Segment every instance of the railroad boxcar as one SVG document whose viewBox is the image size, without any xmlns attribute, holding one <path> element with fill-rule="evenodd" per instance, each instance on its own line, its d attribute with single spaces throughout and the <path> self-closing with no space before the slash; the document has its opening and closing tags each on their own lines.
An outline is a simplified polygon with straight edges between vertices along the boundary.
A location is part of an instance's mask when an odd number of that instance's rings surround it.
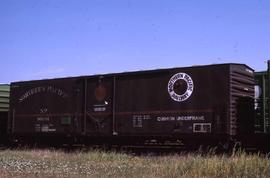
<svg viewBox="0 0 270 178">
<path fill-rule="evenodd" d="M 18 82 L 11 83 L 10 109 L 8 127 L 10 135 L 17 141 L 27 141 L 57 143 L 68 141 L 75 143 L 103 144 L 104 143 L 122 145 L 184 145 L 195 146 L 201 144 L 211 144 L 226 143 L 231 140 L 243 137 L 254 133 L 254 73 L 251 68 L 243 64 L 220 64 L 213 65 L 187 67 L 111 74 L 75 77 L 32 81 Z"/>
</svg>

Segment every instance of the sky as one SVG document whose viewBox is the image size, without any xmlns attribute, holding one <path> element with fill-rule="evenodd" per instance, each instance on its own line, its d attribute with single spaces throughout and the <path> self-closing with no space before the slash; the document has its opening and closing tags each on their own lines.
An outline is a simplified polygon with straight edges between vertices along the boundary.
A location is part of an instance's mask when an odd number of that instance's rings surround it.
<svg viewBox="0 0 270 178">
<path fill-rule="evenodd" d="M 224 63 L 244 63 L 257 71 L 266 70 L 266 61 L 270 59 L 270 0 L 228 0 L 224 1 L 210 0 L 0 0 L 0 83 L 9 83 L 15 81 L 86 75 L 165 68 Z"/>
</svg>

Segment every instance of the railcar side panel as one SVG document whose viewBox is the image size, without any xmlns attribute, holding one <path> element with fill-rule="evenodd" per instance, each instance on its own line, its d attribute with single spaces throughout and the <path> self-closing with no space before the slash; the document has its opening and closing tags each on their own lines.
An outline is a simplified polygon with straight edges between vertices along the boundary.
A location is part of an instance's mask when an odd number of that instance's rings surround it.
<svg viewBox="0 0 270 178">
<path fill-rule="evenodd" d="M 183 68 L 171 70 L 159 71 L 148 75 L 140 74 L 135 75 L 119 76 L 116 81 L 116 119 L 117 130 L 120 135 L 168 135 L 195 134 L 227 134 L 227 130 L 229 118 L 229 65 Z"/>
<path fill-rule="evenodd" d="M 38 134 L 42 133 L 45 134 L 77 134 L 81 132 L 83 124 L 82 122 L 83 104 L 81 100 L 83 97 L 83 84 L 80 79 L 64 79 L 60 80 L 46 80 L 27 82 L 11 83 L 11 103 L 9 129 L 12 134 L 25 134 L 29 133 Z"/>
</svg>

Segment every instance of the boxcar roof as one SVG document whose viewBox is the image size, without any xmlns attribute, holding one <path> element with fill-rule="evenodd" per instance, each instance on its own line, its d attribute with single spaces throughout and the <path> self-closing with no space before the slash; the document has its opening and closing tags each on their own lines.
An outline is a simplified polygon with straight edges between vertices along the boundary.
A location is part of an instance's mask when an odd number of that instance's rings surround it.
<svg viewBox="0 0 270 178">
<path fill-rule="evenodd" d="M 67 79 L 86 78 L 93 78 L 101 76 L 108 76 L 106 77 L 115 76 L 123 76 L 127 75 L 146 74 L 155 73 L 159 72 L 173 70 L 179 69 L 198 68 L 206 68 L 211 66 L 215 66 L 232 65 L 243 65 L 253 71 L 254 71 L 253 69 L 245 64 L 237 63 L 225 63 L 221 64 L 214 64 L 202 65 L 198 65 L 183 67 L 178 67 L 166 68 L 147 70 L 131 71 L 127 71 L 115 73 L 96 74 L 88 75 L 84 75 L 72 77 L 67 77 L 51 78 L 41 79 L 25 81 L 21 81 L 11 82 L 11 84 L 14 83 L 19 83 L 44 81 L 49 80 L 62 80 Z"/>
</svg>

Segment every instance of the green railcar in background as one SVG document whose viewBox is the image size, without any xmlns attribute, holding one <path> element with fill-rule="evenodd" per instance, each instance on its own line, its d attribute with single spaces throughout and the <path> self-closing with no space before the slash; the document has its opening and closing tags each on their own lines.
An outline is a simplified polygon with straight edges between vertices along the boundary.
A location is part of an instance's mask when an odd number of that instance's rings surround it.
<svg viewBox="0 0 270 178">
<path fill-rule="evenodd" d="M 269 88 L 270 82 L 269 84 L 270 78 L 270 61 L 267 62 L 268 69 L 266 71 L 256 72 L 255 73 L 255 84 L 256 82 L 255 89 L 255 132 L 258 133 L 270 133 L 270 122 L 269 115 L 270 93 Z"/>
<path fill-rule="evenodd" d="M 9 104 L 10 90 L 10 86 L 7 84 L 0 84 L 0 143 L 3 143 L 7 138 L 7 126 L 8 118 Z"/>
<path fill-rule="evenodd" d="M 7 84 L 0 84 L 0 112 L 8 112 L 9 106 L 9 102 L 10 90 L 10 86 Z"/>
</svg>

